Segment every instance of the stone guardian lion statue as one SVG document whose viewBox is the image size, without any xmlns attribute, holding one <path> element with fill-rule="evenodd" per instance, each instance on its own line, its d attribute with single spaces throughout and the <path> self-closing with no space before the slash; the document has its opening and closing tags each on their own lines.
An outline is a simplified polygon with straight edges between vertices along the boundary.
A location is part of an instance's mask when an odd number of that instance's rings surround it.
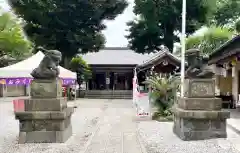
<svg viewBox="0 0 240 153">
<path fill-rule="evenodd" d="M 49 50 L 45 49 L 42 47 L 38 47 L 37 49 L 38 51 L 42 51 L 45 55 L 41 62 L 40 63 L 37 68 L 34 69 L 31 73 L 32 77 L 35 79 L 54 79 L 58 78 L 60 72 L 58 67 L 60 62 L 62 58 L 62 55 L 60 51 L 56 50 Z"/>
</svg>

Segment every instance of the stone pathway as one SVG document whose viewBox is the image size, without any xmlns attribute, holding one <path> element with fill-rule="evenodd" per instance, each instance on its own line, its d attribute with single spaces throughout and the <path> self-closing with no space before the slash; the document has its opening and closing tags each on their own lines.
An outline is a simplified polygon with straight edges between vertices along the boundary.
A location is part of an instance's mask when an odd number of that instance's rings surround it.
<svg viewBox="0 0 240 153">
<path fill-rule="evenodd" d="M 107 107 L 108 106 L 102 116 L 97 129 L 92 138 L 92 140 L 88 145 L 84 153 L 142 153 L 141 147 L 137 138 L 136 132 L 136 122 L 133 121 L 134 112 L 132 108 L 131 107 L 131 100 L 112 100 L 107 103 Z"/>
</svg>

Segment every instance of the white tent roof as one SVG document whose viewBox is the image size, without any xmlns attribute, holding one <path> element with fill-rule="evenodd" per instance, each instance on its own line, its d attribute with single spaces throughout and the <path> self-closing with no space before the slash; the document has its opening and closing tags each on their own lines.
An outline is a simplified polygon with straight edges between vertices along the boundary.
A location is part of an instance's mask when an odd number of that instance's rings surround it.
<svg viewBox="0 0 240 153">
<path fill-rule="evenodd" d="M 0 78 L 12 78 L 23 77 L 30 78 L 32 77 L 30 74 L 34 68 L 35 69 L 37 67 L 45 55 L 40 51 L 34 55 L 30 57 L 25 60 L 21 61 L 17 63 L 6 67 L 0 68 Z M 60 66 L 59 67 L 60 71 L 60 75 L 58 75 L 62 78 L 67 78 L 76 79 L 76 73 L 75 73 Z"/>
</svg>

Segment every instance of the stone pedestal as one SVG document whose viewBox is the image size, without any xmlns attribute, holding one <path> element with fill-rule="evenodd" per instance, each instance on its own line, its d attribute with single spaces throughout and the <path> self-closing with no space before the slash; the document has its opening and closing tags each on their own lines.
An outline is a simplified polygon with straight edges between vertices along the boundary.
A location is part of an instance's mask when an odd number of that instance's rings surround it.
<svg viewBox="0 0 240 153">
<path fill-rule="evenodd" d="M 226 119 L 230 117 L 230 112 L 221 110 L 222 104 L 222 100 L 214 97 L 215 91 L 215 83 L 213 79 L 192 79 L 190 80 L 186 80 L 185 91 L 185 98 L 176 98 L 178 99 L 173 110 L 174 114 L 174 125 L 173 130 L 176 135 L 183 140 L 187 141 L 190 140 L 201 140 L 213 138 L 227 138 L 226 127 Z"/>
<path fill-rule="evenodd" d="M 67 107 L 67 103 L 66 99 L 62 98 L 62 87 L 61 80 L 33 80 L 31 84 L 31 98 L 25 100 L 25 112 L 16 112 L 15 115 L 16 119 L 18 119 L 20 123 L 19 130 L 19 143 L 62 143 L 66 141 L 72 135 L 71 116 L 73 112 L 73 108 Z"/>
</svg>

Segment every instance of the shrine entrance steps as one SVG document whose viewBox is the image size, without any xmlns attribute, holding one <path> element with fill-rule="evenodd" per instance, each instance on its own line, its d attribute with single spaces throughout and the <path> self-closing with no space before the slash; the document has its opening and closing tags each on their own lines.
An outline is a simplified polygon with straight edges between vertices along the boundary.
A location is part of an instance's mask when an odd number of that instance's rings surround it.
<svg viewBox="0 0 240 153">
<path fill-rule="evenodd" d="M 132 90 L 87 90 L 85 94 L 85 98 L 98 99 L 132 99 Z"/>
</svg>

